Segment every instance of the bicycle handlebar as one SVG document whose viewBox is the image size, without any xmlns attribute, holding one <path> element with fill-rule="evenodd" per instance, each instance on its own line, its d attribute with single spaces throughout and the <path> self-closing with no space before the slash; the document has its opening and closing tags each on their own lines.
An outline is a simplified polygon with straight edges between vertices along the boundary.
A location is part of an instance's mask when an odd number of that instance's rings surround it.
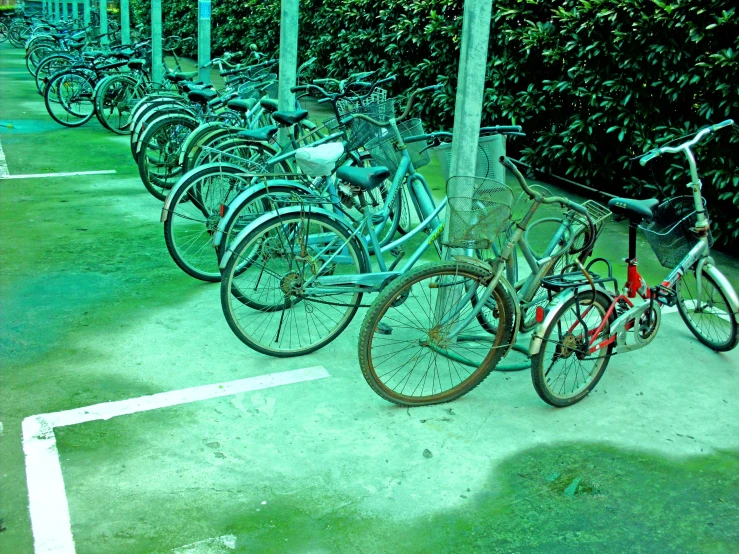
<svg viewBox="0 0 739 554">
<path fill-rule="evenodd" d="M 570 250 L 570 253 L 577 254 L 591 248 L 596 238 L 596 227 L 587 209 L 583 206 L 565 197 L 556 197 L 558 196 L 544 197 L 542 194 L 531 189 L 523 176 L 516 166 L 508 158 L 501 156 L 500 161 L 503 166 L 514 174 L 525 193 L 536 202 L 543 204 L 553 204 L 557 203 L 582 215 L 586 218 L 590 231 L 590 240 L 580 248 L 576 250 Z"/>
<path fill-rule="evenodd" d="M 721 122 L 707 127 L 697 132 L 692 139 L 678 146 L 674 147 L 666 146 L 651 150 L 639 158 L 640 165 L 644 166 L 653 159 L 660 156 L 664 153 L 677 153 L 683 151 L 696 144 L 706 136 L 722 128 L 733 125 L 734 121 L 732 119 L 728 119 Z"/>
</svg>

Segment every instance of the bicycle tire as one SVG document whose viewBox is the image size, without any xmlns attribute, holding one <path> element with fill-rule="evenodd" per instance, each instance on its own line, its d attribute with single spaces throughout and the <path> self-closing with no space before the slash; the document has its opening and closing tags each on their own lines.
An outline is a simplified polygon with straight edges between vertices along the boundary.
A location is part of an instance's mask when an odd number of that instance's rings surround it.
<svg viewBox="0 0 739 554">
<path fill-rule="evenodd" d="M 130 77 L 122 75 L 114 75 L 107 78 L 104 83 L 100 84 L 95 97 L 97 118 L 104 127 L 116 134 L 123 135 L 130 133 L 128 129 L 123 129 L 128 119 L 128 114 L 137 95 L 143 95 L 143 88 L 139 86 L 136 80 Z"/>
<path fill-rule="evenodd" d="M 229 166 L 208 167 L 193 171 L 184 177 L 188 183 L 180 183 L 173 193 L 164 225 L 165 244 L 174 262 L 187 274 L 197 279 L 207 282 L 218 282 L 222 279 L 219 267 L 219 257 L 212 244 L 212 234 L 218 224 L 220 213 L 220 206 L 228 204 L 231 199 L 250 183 L 250 177 L 240 177 L 243 173 L 240 169 Z M 222 175 L 227 175 L 229 180 L 243 180 L 243 186 L 215 197 L 220 191 L 203 190 L 203 187 L 214 188 L 217 184 L 209 182 L 212 178 L 222 180 Z"/>
<path fill-rule="evenodd" d="M 47 111 L 54 121 L 66 127 L 78 127 L 90 121 L 95 113 L 95 109 L 92 96 L 95 86 L 88 76 L 82 72 L 70 71 L 62 71 L 51 78 L 47 84 L 44 93 L 45 104 Z M 63 99 L 67 89 L 73 87 L 77 90 L 70 92 L 69 98 Z M 87 113 L 80 113 L 87 104 L 89 104 Z M 58 104 L 62 110 L 52 108 L 52 104 Z M 53 102 L 52 95 L 57 96 L 58 102 Z M 80 99 L 80 105 L 76 106 L 74 101 Z M 67 78 L 65 84 L 60 82 Z"/>
<path fill-rule="evenodd" d="M 497 284 L 492 296 L 498 308 L 498 331 L 490 347 L 488 339 L 463 340 L 461 333 L 458 341 L 444 346 L 431 347 L 432 342 L 444 343 L 438 320 L 447 314 L 439 311 L 438 295 L 444 286 L 444 278 L 464 279 L 465 283 L 473 282 L 483 290 L 491 276 L 490 272 L 474 264 L 451 262 L 440 262 L 421 266 L 392 281 L 373 302 L 361 324 L 358 347 L 360 366 L 365 380 L 373 391 L 385 400 L 403 406 L 419 406 L 449 402 L 467 394 L 485 380 L 504 356 L 513 334 L 515 300 L 501 283 Z M 423 303 L 435 313 L 428 321 L 420 308 Z M 420 285 L 423 280 L 442 285 L 435 287 L 437 298 L 433 299 L 433 288 Z M 455 356 L 479 358 L 466 365 L 455 360 Z M 410 346 L 394 351 L 380 351 L 386 346 L 393 349 L 404 341 Z M 389 384 L 398 373 L 403 372 L 398 383 L 399 391 Z M 379 368 L 386 362 L 403 364 L 388 370 Z M 427 384 L 432 364 L 431 389 L 425 394 Z M 476 367 L 463 379 L 459 372 L 466 373 L 466 367 Z M 391 309 L 396 309 L 388 318 L 389 324 L 382 321 Z M 405 394 L 405 388 L 410 384 L 412 394 Z M 481 360 L 475 350 L 486 352 Z M 386 343 L 382 339 L 387 336 L 395 337 Z M 455 375 L 461 380 L 454 385 Z M 420 385 L 420 394 L 415 394 Z M 400 311 L 403 307 L 408 315 Z M 413 377 L 419 367 L 419 374 Z M 418 344 L 418 354 L 414 348 Z M 372 353 L 376 346 L 377 354 Z"/>
<path fill-rule="evenodd" d="M 232 291 L 246 285 L 234 284 L 235 271 L 243 262 L 245 253 L 252 257 L 252 266 L 259 267 L 254 258 L 264 255 L 265 250 L 260 247 L 258 255 L 251 255 L 258 242 L 263 240 L 268 232 L 278 227 L 292 230 L 295 238 L 302 236 L 303 229 L 309 230 L 319 228 L 323 237 L 333 232 L 340 244 L 348 240 L 346 256 L 350 261 L 339 268 L 340 272 L 352 274 L 367 273 L 370 267 L 364 248 L 356 237 L 351 238 L 351 231 L 331 218 L 322 214 L 310 213 L 291 213 L 266 221 L 254 229 L 235 246 L 224 270 L 221 285 L 221 305 L 229 326 L 240 340 L 255 351 L 277 357 L 290 357 L 307 354 L 322 348 L 337 338 L 350 323 L 358 310 L 363 294 L 359 292 L 338 293 L 327 298 L 337 306 L 310 297 L 294 295 L 291 282 L 299 288 L 300 280 L 307 276 L 301 274 L 310 265 L 295 260 L 296 256 L 283 249 L 279 252 L 279 243 L 275 245 L 275 257 L 268 258 L 263 267 L 273 260 L 286 259 L 288 266 L 296 269 L 281 275 L 277 288 L 266 285 L 260 290 L 268 295 L 260 297 L 247 307 Z M 288 249 L 294 250 L 297 238 L 288 239 Z M 263 298 L 264 309 L 253 309 Z M 308 328 L 314 324 L 315 337 Z M 236 317 L 237 310 L 245 317 Z M 257 285 L 262 285 L 260 274 Z M 268 273 L 267 278 L 275 278 Z"/>
<path fill-rule="evenodd" d="M 729 351 L 736 347 L 739 342 L 739 335 L 737 319 L 732 313 L 731 306 L 728 299 L 729 295 L 724 290 L 721 284 L 714 279 L 710 274 L 702 269 L 702 302 L 706 302 L 706 293 L 708 293 L 708 302 L 712 310 L 716 305 L 716 292 L 720 300 L 720 304 L 718 308 L 723 314 L 710 318 L 711 324 L 705 329 L 699 327 L 696 322 L 696 315 L 705 313 L 696 310 L 694 297 L 697 292 L 697 281 L 694 267 L 683 275 L 676 285 L 676 291 L 678 312 L 689 329 L 700 342 L 715 351 L 720 352 Z M 717 340 L 708 334 L 710 328 L 717 330 L 729 327 L 724 340 Z M 692 302 L 692 311 L 688 304 Z"/>
<path fill-rule="evenodd" d="M 563 324 L 559 321 L 565 318 L 572 306 L 579 302 L 581 306 L 598 306 L 597 310 L 600 314 L 600 322 L 596 317 L 591 318 L 589 331 L 601 323 L 611 304 L 611 300 L 604 292 L 596 291 L 595 297 L 590 289 L 575 294 L 556 308 L 557 312 L 539 333 L 542 338 L 541 349 L 531 359 L 531 374 L 534 387 L 540 398 L 553 407 L 567 407 L 580 401 L 596 387 L 608 365 L 615 342 L 612 342 L 605 347 L 592 354 L 578 352 L 580 337 L 572 333 L 583 325 L 572 321 Z M 549 374 L 556 362 L 562 359 L 569 359 L 573 357 L 581 361 L 588 361 L 592 358 L 600 363 L 585 384 L 571 394 L 559 394 L 552 390 Z M 551 343 L 556 343 L 552 357 L 552 364 L 545 370 L 548 348 Z M 611 323 L 616 319 L 613 312 L 602 332 L 603 340 L 609 336 Z M 585 372 L 576 369 L 574 379 Z M 580 314 L 583 319 L 590 317 L 591 312 Z M 557 380 L 564 387 L 567 383 L 567 374 L 563 381 Z M 558 335 L 556 340 L 551 338 L 556 329 Z M 568 329 L 563 334 L 563 329 Z"/>
<path fill-rule="evenodd" d="M 184 134 L 192 131 L 198 124 L 196 119 L 188 116 L 174 115 L 153 123 L 144 136 L 138 158 L 139 175 L 145 187 L 153 196 L 162 201 L 167 197 L 169 191 L 181 175 L 180 165 L 173 165 L 178 161 L 179 153 L 178 149 L 184 139 Z M 151 171 L 156 165 L 152 162 L 155 158 L 165 169 L 162 177 L 155 177 Z M 158 149 L 164 149 L 164 157 L 152 157 L 153 143 L 156 139 Z M 167 133 L 177 133 L 176 137 L 167 137 Z"/>
</svg>

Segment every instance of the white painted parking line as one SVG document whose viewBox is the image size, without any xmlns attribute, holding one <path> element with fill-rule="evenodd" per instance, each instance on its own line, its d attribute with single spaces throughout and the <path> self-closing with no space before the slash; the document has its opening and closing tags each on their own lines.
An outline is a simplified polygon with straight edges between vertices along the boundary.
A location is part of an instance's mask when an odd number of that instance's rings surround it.
<svg viewBox="0 0 739 554">
<path fill-rule="evenodd" d="M 0 167 L 0 179 L 19 179 L 59 177 L 64 177 L 86 175 L 93 175 L 114 174 L 118 172 L 115 170 L 103 170 L 91 171 L 69 172 L 54 173 L 32 174 L 16 175 L 2 174 L 2 170 Z M 7 171 L 7 165 L 6 167 L 6 173 Z"/>
<path fill-rule="evenodd" d="M 4 152 L 2 147 L 2 143 L 0 141 L 0 178 L 7 178 L 9 174 L 8 170 L 7 163 Z"/>
<path fill-rule="evenodd" d="M 93 175 L 114 174 L 118 172 L 115 170 L 99 170 L 91 171 L 69 172 L 48 173 L 36 174 L 10 175 L 8 170 L 7 161 L 2 147 L 2 143 L 0 141 L 0 179 L 19 179 L 59 177 L 63 177 L 87 175 Z"/>
<path fill-rule="evenodd" d="M 74 554 L 75 550 L 64 483 L 53 428 L 100 420 L 107 420 L 115 417 L 247 392 L 329 377 L 327 370 L 322 365 L 297 370 L 270 374 L 211 385 L 200 386 L 120 401 L 98 404 L 76 409 L 27 417 L 22 422 L 23 446 L 26 463 L 26 473 L 29 496 L 29 507 L 36 554 L 57 553 Z"/>
</svg>

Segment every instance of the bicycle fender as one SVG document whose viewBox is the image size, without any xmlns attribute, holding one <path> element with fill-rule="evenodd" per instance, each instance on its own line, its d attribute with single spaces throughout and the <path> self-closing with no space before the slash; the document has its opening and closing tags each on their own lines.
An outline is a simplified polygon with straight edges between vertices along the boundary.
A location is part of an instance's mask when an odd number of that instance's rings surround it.
<svg viewBox="0 0 739 554">
<path fill-rule="evenodd" d="M 308 187 L 298 182 L 285 179 L 281 180 L 270 180 L 266 184 L 262 181 L 249 187 L 243 191 L 228 204 L 228 208 L 226 212 L 219 222 L 213 238 L 213 246 L 218 247 L 222 239 L 223 233 L 234 214 L 243 204 L 250 202 L 254 195 L 275 186 L 289 186 L 296 189 L 296 191 L 312 195 L 314 191 Z"/>
<path fill-rule="evenodd" d="M 226 167 L 234 172 L 229 171 L 229 173 L 233 173 L 244 172 L 243 168 L 233 164 L 221 163 L 212 163 L 201 166 L 192 169 L 183 175 L 172 188 L 169 193 L 164 202 L 161 213 L 160 222 L 164 223 L 167 219 L 172 200 L 179 189 L 186 184 L 195 173 L 204 171 L 206 168 L 215 167 L 223 168 Z"/>
<path fill-rule="evenodd" d="M 739 323 L 739 297 L 736 291 L 721 271 L 713 264 L 707 264 L 705 271 L 710 275 L 723 291 L 726 295 L 730 305 L 731 313 L 737 323 Z"/>
<path fill-rule="evenodd" d="M 181 167 L 184 162 L 185 153 L 190 149 L 191 145 L 194 141 L 202 139 L 202 134 L 205 130 L 210 128 L 214 131 L 227 128 L 226 124 L 219 122 L 209 122 L 201 124 L 192 131 L 184 142 L 180 153 L 178 162 Z"/>
<path fill-rule="evenodd" d="M 501 276 L 500 283 L 511 296 L 514 300 L 513 302 L 515 311 L 515 315 L 513 329 L 513 334 L 509 345 L 503 355 L 504 359 L 514 347 L 516 343 L 517 336 L 520 330 L 521 314 L 521 306 L 518 300 L 515 287 L 505 276 Z"/>
<path fill-rule="evenodd" d="M 175 116 L 180 116 L 184 118 L 188 118 L 196 122 L 198 121 L 194 114 L 189 111 L 183 111 L 179 109 L 153 114 L 151 121 L 144 120 L 140 122 L 137 132 L 136 145 L 136 154 L 138 155 L 141 151 L 142 141 L 148 130 L 156 124 L 162 121 Z"/>
<path fill-rule="evenodd" d="M 553 300 L 545 307 L 546 314 L 544 320 L 533 331 L 530 339 L 529 350 L 529 356 L 533 356 L 539 353 L 545 332 L 554 319 L 558 316 L 561 309 L 565 302 L 575 295 L 585 291 L 592 291 L 590 284 L 585 284 L 580 286 L 567 289 L 557 294 Z M 596 285 L 596 290 L 607 294 L 607 290 Z"/>
<path fill-rule="evenodd" d="M 229 248 L 225 253 L 219 265 L 220 270 L 226 269 L 225 268 L 234 250 L 249 233 L 260 225 L 276 217 L 302 213 L 308 211 L 305 207 L 297 205 L 275 211 L 266 213 L 255 220 L 238 234 L 231 244 Z M 324 215 L 350 235 L 355 233 L 349 226 L 332 212 L 322 208 L 311 206 L 309 209 L 311 213 Z M 359 239 L 365 258 L 366 263 L 369 264 L 370 260 L 369 250 L 364 240 Z"/>
</svg>

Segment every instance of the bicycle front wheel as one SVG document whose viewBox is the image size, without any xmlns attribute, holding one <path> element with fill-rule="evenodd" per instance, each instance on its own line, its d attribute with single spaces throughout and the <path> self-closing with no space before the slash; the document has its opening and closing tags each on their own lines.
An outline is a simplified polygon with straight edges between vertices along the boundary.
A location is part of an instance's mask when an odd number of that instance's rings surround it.
<svg viewBox="0 0 739 554">
<path fill-rule="evenodd" d="M 485 304 L 490 307 L 488 318 L 495 317 L 494 334 L 490 328 L 483 328 L 476 318 L 455 340 L 447 340 L 446 336 L 457 323 L 468 316 L 478 302 L 465 300 L 465 294 L 472 293 L 471 298 L 480 298 L 491 276 L 489 271 L 474 265 L 454 262 L 441 262 L 422 266 L 397 279 L 385 288 L 372 305 L 365 317 L 360 331 L 359 348 L 360 367 L 369 386 L 384 399 L 402 406 L 415 406 L 444 403 L 458 398 L 472 390 L 486 378 L 504 355 L 511 341 L 514 322 L 514 300 L 500 283 Z"/>
<path fill-rule="evenodd" d="M 739 335 L 736 317 L 733 315 L 727 292 L 716 280 L 704 270 L 701 271 L 701 282 L 700 303 L 698 297 L 697 271 L 693 268 L 685 273 L 676 285 L 677 305 L 679 313 L 690 330 L 701 343 L 716 351 L 723 352 L 731 350 L 736 347 L 739 340 Z"/>
</svg>

